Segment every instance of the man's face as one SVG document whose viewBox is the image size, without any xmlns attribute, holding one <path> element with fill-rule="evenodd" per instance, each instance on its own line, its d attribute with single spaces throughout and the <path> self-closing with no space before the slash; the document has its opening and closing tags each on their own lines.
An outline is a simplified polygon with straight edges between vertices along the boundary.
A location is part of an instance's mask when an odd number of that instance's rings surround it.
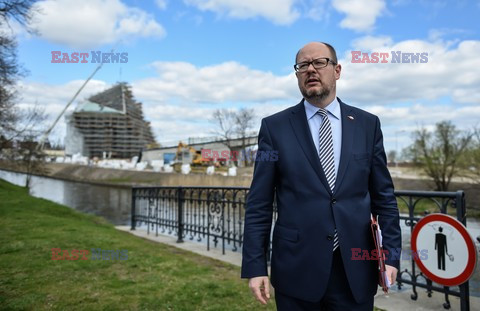
<svg viewBox="0 0 480 311">
<path fill-rule="evenodd" d="M 325 67 L 320 69 L 316 69 L 310 64 L 306 72 L 296 72 L 299 88 L 305 99 L 316 99 L 322 101 L 327 98 L 332 94 L 335 95 L 336 85 L 336 80 L 340 79 L 341 65 L 333 65 L 330 63 Z M 323 44 L 315 42 L 306 45 L 299 53 L 296 62 L 298 63 L 310 61 L 319 58 L 327 57 L 327 58 L 332 59 L 329 49 Z"/>
</svg>

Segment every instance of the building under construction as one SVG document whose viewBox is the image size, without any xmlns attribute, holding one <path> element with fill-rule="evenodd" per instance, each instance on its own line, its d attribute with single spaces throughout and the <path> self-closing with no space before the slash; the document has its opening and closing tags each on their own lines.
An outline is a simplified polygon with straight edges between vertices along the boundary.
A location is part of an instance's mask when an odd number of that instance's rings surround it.
<svg viewBox="0 0 480 311">
<path fill-rule="evenodd" d="M 132 95 L 130 88 L 126 83 L 118 83 L 110 89 L 90 97 L 76 108 L 72 114 L 66 116 L 67 132 L 65 143 L 66 155 L 80 154 L 90 157 L 130 158 L 136 155 L 149 144 L 155 143 L 149 122 L 144 120 L 141 103 L 136 102 Z"/>
</svg>

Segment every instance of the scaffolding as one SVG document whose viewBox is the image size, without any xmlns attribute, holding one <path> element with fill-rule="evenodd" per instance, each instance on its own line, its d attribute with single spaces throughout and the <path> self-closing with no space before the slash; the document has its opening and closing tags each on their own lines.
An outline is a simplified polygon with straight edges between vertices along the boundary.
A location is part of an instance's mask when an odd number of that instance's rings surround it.
<svg viewBox="0 0 480 311">
<path fill-rule="evenodd" d="M 138 154 L 147 145 L 155 142 L 149 122 L 144 120 L 142 104 L 135 101 L 128 85 L 122 82 L 105 91 L 90 97 L 87 101 L 83 102 L 67 119 L 66 154 L 80 153 L 85 156 L 92 157 L 103 157 L 107 155 L 112 158 L 130 158 Z"/>
</svg>

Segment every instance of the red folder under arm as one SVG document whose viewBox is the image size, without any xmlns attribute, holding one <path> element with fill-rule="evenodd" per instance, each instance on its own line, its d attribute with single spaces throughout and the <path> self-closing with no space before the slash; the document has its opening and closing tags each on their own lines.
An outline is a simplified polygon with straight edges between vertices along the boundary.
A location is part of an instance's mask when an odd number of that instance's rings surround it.
<svg viewBox="0 0 480 311">
<path fill-rule="evenodd" d="M 383 251 L 382 244 L 382 240 L 381 231 L 375 216 L 371 215 L 371 229 L 373 237 L 375 248 L 378 255 L 378 261 L 379 281 L 379 285 L 383 288 L 384 293 L 388 293 L 388 290 L 390 286 L 386 271 L 385 264 L 385 255 Z"/>
</svg>

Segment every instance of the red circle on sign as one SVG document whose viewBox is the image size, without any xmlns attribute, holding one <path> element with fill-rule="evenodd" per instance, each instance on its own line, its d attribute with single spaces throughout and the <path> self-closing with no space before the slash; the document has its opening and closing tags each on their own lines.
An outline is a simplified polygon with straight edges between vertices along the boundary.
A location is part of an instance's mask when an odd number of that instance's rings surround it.
<svg viewBox="0 0 480 311">
<path fill-rule="evenodd" d="M 454 286 L 459 285 L 467 281 L 472 275 L 475 269 L 477 258 L 476 247 L 473 240 L 462 223 L 450 216 L 443 214 L 431 214 L 419 220 L 417 224 L 414 226 L 411 238 L 411 247 L 413 252 L 417 254 L 417 240 L 418 234 L 423 227 L 427 224 L 434 221 L 439 221 L 447 223 L 455 228 L 461 235 L 466 243 L 468 251 L 468 259 L 467 264 L 463 272 L 455 278 L 444 278 L 437 276 L 425 267 L 419 256 L 414 256 L 414 260 L 420 269 L 428 278 L 437 283 L 446 286 Z"/>
</svg>

